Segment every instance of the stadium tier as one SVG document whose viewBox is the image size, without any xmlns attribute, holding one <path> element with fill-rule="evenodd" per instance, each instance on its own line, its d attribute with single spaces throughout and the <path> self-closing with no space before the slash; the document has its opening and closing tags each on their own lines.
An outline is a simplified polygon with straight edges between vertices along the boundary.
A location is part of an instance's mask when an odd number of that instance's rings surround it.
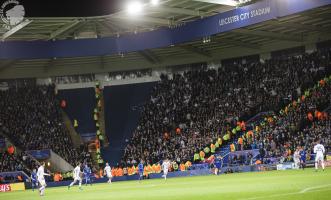
<svg viewBox="0 0 331 200">
<path fill-rule="evenodd" d="M 109 1 L 101 0 L 59 1 L 46 4 L 40 0 L 33 2 L 22 1 L 0 0 L 0 199 L 33 199 L 43 195 L 48 199 L 170 199 L 213 199 L 217 197 L 242 200 L 265 199 L 329 199 L 330 188 L 331 140 L 331 27 L 330 18 L 331 0 L 147 0 Z M 48 191 L 47 187 L 58 187 Z"/>
</svg>

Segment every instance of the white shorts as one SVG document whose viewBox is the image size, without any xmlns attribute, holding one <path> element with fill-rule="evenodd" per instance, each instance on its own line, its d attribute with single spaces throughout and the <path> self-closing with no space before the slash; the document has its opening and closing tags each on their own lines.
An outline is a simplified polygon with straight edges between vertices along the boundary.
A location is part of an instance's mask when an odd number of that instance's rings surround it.
<svg viewBox="0 0 331 200">
<path fill-rule="evenodd" d="M 323 163 L 324 159 L 324 155 L 322 154 L 316 154 L 315 161 L 315 162 L 322 161 Z"/>
<path fill-rule="evenodd" d="M 163 175 L 167 175 L 168 171 L 168 169 L 165 169 L 163 173 L 165 174 Z"/>
<path fill-rule="evenodd" d="M 74 182 L 78 181 L 79 182 L 83 181 L 82 180 L 82 177 L 81 179 L 78 175 L 78 177 L 74 177 Z"/>
<path fill-rule="evenodd" d="M 46 184 L 45 179 L 38 179 L 39 185 L 42 186 L 46 186 Z"/>
<path fill-rule="evenodd" d="M 300 159 L 296 158 L 292 159 L 294 160 L 294 163 L 300 163 Z"/>
<path fill-rule="evenodd" d="M 111 174 L 107 174 L 107 176 L 109 179 L 113 177 L 112 176 Z"/>
</svg>

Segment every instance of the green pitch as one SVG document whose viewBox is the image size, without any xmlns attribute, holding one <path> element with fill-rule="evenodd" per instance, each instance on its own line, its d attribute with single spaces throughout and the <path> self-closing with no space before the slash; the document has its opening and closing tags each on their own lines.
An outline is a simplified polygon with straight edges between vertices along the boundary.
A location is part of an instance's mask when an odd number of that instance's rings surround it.
<svg viewBox="0 0 331 200">
<path fill-rule="evenodd" d="M 98 184 L 91 186 L 84 186 L 81 192 L 76 185 L 69 190 L 65 187 L 53 188 L 47 188 L 44 197 L 39 197 L 38 193 L 30 190 L 26 191 L 0 194 L 0 200 L 34 200 L 38 199 L 49 200 L 136 200 L 166 200 L 164 199 L 179 200 L 187 199 L 194 200 L 203 200 L 210 199 L 214 200 L 221 199 L 237 200 L 272 199 L 276 200 L 283 199 L 314 200 L 331 199 L 331 167 L 323 172 L 315 172 L 312 168 L 304 170 L 278 171 L 249 173 L 242 173 L 214 176 L 170 178 L 166 181 L 162 179 L 145 180 L 140 183 L 138 181 L 116 182 L 109 184 Z"/>
</svg>

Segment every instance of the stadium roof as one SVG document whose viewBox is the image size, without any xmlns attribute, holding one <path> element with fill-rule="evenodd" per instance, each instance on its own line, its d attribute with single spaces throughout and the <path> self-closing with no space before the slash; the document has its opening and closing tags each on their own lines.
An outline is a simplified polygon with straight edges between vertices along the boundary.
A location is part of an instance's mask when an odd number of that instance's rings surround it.
<svg viewBox="0 0 331 200">
<path fill-rule="evenodd" d="M 0 60 L 0 78 L 47 76 L 93 73 L 113 71 L 160 67 L 206 61 L 217 61 L 227 58 L 263 53 L 281 49 L 294 47 L 331 39 L 331 6 L 325 6 L 297 14 L 268 21 L 213 36 L 164 48 L 152 49 L 124 54 L 70 58 L 21 60 Z M 161 5 L 158 11 L 151 9 L 144 18 L 134 20 L 117 13 L 108 16 L 81 18 L 31 18 L 32 22 L 12 35 L 7 39 L 12 40 L 60 39 L 86 36 L 97 33 L 97 35 L 103 37 L 135 31 L 148 31 L 159 27 L 179 24 L 188 21 L 194 20 L 233 8 L 228 6 L 192 0 L 169 0 Z"/>
<path fill-rule="evenodd" d="M 5 40 L 41 40 L 64 39 L 88 38 L 99 37 L 106 37 L 120 35 L 128 33 L 150 31 L 162 27 L 172 27 L 180 24 L 216 14 L 236 8 L 232 6 L 221 4 L 209 3 L 211 2 L 216 2 L 212 0 L 162 0 L 158 6 L 153 6 L 148 3 L 144 4 L 144 10 L 142 16 L 129 16 L 125 9 L 105 16 L 87 17 L 27 17 L 32 22 L 11 35 Z M 4 34 L 6 30 L 1 28 L 0 35 Z M 220 0 L 225 2 L 228 0 Z"/>
</svg>

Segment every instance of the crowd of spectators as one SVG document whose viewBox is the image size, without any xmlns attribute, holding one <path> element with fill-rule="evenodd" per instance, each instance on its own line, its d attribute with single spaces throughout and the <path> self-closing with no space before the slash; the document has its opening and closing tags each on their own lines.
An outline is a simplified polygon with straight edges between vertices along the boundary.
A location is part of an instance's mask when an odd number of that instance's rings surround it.
<svg viewBox="0 0 331 200">
<path fill-rule="evenodd" d="M 0 91 L 0 132 L 9 137 L 14 144 L 23 150 L 33 150 L 50 149 L 59 155 L 68 162 L 73 165 L 84 160 L 90 160 L 90 156 L 84 147 L 80 149 L 75 149 L 63 121 L 61 116 L 59 103 L 55 96 L 54 86 L 31 86 L 12 88 L 5 91 Z"/>
<path fill-rule="evenodd" d="M 261 158 L 263 163 L 268 163 L 270 158 L 280 158 L 281 162 L 292 161 L 294 152 L 298 147 L 303 148 L 307 153 L 309 161 L 310 155 L 313 154 L 313 150 L 316 140 L 320 139 L 322 144 L 325 146 L 327 152 L 331 151 L 331 121 L 330 112 L 322 110 L 331 105 L 331 77 L 328 77 L 323 80 L 319 81 L 318 85 L 311 89 L 306 91 L 298 100 L 294 101 L 283 109 L 279 114 L 266 119 L 261 127 L 257 126 L 256 136 L 250 138 L 243 136 L 245 149 L 251 148 L 251 146 L 255 146 L 260 149 Z"/>
<path fill-rule="evenodd" d="M 148 77 L 152 76 L 152 70 L 150 69 L 145 69 L 141 70 L 128 71 L 114 72 L 110 72 L 106 78 L 107 81 L 114 80 L 132 79 L 134 79 L 144 77 Z"/>
<path fill-rule="evenodd" d="M 127 144 L 121 164 L 137 164 L 141 158 L 148 163 L 154 163 L 166 158 L 180 162 L 192 159 L 192 155 L 228 132 L 241 120 L 245 120 L 259 112 L 272 110 L 276 112 L 303 95 L 304 91 L 326 75 L 331 72 L 331 55 L 329 49 L 287 58 L 274 58 L 269 60 L 235 65 L 230 67 L 224 66 L 218 69 L 203 69 L 174 74 L 172 78 L 163 75 L 159 84 L 156 85 L 152 93 L 150 101 L 144 106 L 140 122 L 131 139 Z M 258 137 L 257 141 L 264 140 Z M 289 117 L 289 123 L 293 119 Z"/>
<path fill-rule="evenodd" d="M 65 76 L 51 77 L 52 83 L 57 84 L 65 84 L 78 83 L 95 82 L 95 75 L 93 74 L 85 74 L 83 75 L 75 75 Z"/>
<path fill-rule="evenodd" d="M 12 154 L 6 151 L 2 151 L 0 154 L 1 161 L 0 162 L 0 172 L 6 172 L 19 171 L 23 171 L 26 173 L 30 173 L 31 171 L 31 169 L 35 168 L 38 166 L 38 162 L 23 152 L 17 154 L 15 153 Z"/>
</svg>

